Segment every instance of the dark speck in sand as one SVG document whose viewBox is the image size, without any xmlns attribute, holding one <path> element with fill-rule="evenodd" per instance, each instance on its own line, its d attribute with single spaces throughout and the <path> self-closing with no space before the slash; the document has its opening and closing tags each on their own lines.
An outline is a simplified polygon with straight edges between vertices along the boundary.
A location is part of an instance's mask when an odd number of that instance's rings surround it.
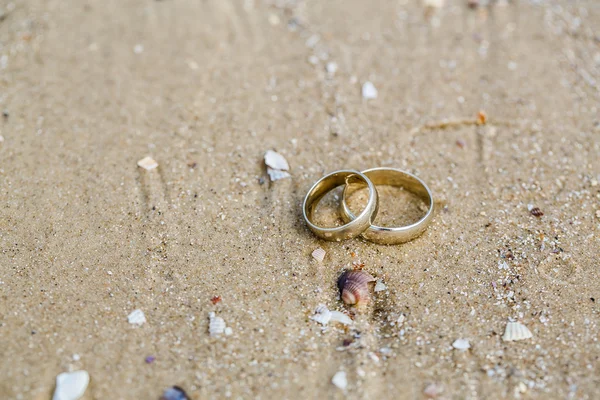
<svg viewBox="0 0 600 400">
<path fill-rule="evenodd" d="M 149 364 L 153 363 L 156 359 L 156 357 L 154 356 L 148 356 L 145 358 L 145 362 L 148 364 Z"/>
</svg>

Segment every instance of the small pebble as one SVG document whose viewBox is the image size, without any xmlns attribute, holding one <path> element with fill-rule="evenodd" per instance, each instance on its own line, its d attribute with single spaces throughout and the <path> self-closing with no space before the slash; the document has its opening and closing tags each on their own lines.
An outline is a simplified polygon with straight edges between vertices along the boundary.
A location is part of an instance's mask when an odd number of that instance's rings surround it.
<svg viewBox="0 0 600 400">
<path fill-rule="evenodd" d="M 52 400 L 77 400 L 82 397 L 86 390 L 90 380 L 88 372 L 84 370 L 79 370 L 79 371 L 60 373 L 56 379 L 56 387 Z"/>
<path fill-rule="evenodd" d="M 331 381 L 335 386 L 342 390 L 346 390 L 348 383 L 346 373 L 343 371 L 338 371 L 333 377 Z"/>
<path fill-rule="evenodd" d="M 468 349 L 471 347 L 469 341 L 465 339 L 458 339 L 453 342 L 452 347 L 453 347 L 458 350 L 463 350 L 463 351 Z"/>
<path fill-rule="evenodd" d="M 154 356 L 148 356 L 145 358 L 145 362 L 148 364 L 149 364 L 153 363 L 156 359 L 156 357 Z"/>
<path fill-rule="evenodd" d="M 376 99 L 378 96 L 378 92 L 374 85 L 369 81 L 368 81 L 363 84 L 362 89 L 362 95 L 364 99 Z"/>
<path fill-rule="evenodd" d="M 136 309 L 128 315 L 128 321 L 130 324 L 142 326 L 146 321 L 146 319 L 144 314 L 142 310 L 138 309 Z"/>
</svg>

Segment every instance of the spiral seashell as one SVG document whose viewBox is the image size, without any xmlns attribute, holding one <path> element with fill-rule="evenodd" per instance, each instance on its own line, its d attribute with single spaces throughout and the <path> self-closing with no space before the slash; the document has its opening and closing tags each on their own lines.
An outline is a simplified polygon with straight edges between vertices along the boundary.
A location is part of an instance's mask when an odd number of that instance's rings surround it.
<svg viewBox="0 0 600 400">
<path fill-rule="evenodd" d="M 365 271 L 357 270 L 350 270 L 343 273 L 338 280 L 338 287 L 340 291 L 342 300 L 349 305 L 357 305 L 366 304 L 369 300 L 370 297 L 368 284 L 377 280 L 371 275 Z"/>
</svg>

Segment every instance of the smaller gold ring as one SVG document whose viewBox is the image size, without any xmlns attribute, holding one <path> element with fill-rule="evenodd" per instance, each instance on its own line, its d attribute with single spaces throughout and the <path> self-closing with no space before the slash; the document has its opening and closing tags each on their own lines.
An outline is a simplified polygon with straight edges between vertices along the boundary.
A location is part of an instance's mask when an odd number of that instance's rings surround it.
<svg viewBox="0 0 600 400">
<path fill-rule="evenodd" d="M 374 185 L 387 185 L 403 187 L 408 191 L 415 194 L 427 204 L 428 209 L 425 215 L 418 221 L 410 225 L 399 227 L 385 227 L 372 225 L 361 235 L 366 239 L 379 244 L 398 244 L 407 242 L 421 235 L 426 229 L 430 223 L 433 216 L 434 204 L 433 198 L 430 190 L 426 184 L 419 178 L 407 172 L 398 169 L 390 168 L 373 168 L 361 172 L 368 177 Z M 351 193 L 359 188 L 356 184 L 352 189 L 350 185 L 346 185 L 343 192 L 340 210 L 342 218 L 345 222 L 352 221 L 356 218 L 347 205 L 346 199 Z"/>
<path fill-rule="evenodd" d="M 339 241 L 353 238 L 358 236 L 366 230 L 371 225 L 377 214 L 378 206 L 378 194 L 376 189 L 372 182 L 364 175 L 358 171 L 354 170 L 339 170 L 326 175 L 316 182 L 308 192 L 304 200 L 303 207 L 303 215 L 310 230 L 319 237 L 331 241 Z M 321 199 L 330 191 L 339 186 L 352 184 L 354 180 L 359 182 L 368 187 L 369 191 L 369 198 L 367 204 L 362 212 L 358 216 L 354 216 L 343 225 L 338 227 L 326 228 L 315 225 L 312 221 L 314 212 Z"/>
</svg>

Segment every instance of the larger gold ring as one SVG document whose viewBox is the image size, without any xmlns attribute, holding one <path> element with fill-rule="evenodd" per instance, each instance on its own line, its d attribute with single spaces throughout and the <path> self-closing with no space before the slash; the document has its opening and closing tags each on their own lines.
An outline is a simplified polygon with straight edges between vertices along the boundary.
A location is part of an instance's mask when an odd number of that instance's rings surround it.
<svg viewBox="0 0 600 400">
<path fill-rule="evenodd" d="M 385 227 L 372 225 L 361 235 L 365 238 L 375 243 L 382 244 L 398 244 L 407 242 L 421 235 L 427 228 L 433 216 L 434 202 L 431 192 L 425 183 L 417 177 L 407 172 L 392 168 L 373 168 L 361 172 L 368 177 L 374 185 L 384 185 L 399 186 L 404 188 L 408 191 L 415 194 L 427 204 L 428 209 L 425 215 L 418 221 L 408 226 L 396 227 Z M 353 221 L 356 217 L 350 210 L 345 200 L 351 193 L 360 188 L 360 185 L 346 185 L 343 192 L 340 210 L 342 218 L 345 222 Z"/>
<path fill-rule="evenodd" d="M 310 230 L 318 236 L 326 240 L 333 241 L 339 241 L 353 238 L 358 236 L 366 230 L 371 225 L 377 214 L 378 206 L 378 194 L 374 185 L 367 177 L 358 171 L 352 170 L 339 170 L 326 175 L 314 184 L 305 197 L 303 205 L 303 215 Z M 357 181 L 368 187 L 369 191 L 369 198 L 366 206 L 360 214 L 347 221 L 345 225 L 329 228 L 319 227 L 312 222 L 314 212 L 320 200 L 330 191 L 339 186 L 344 185 L 348 186 L 354 182 L 350 181 Z"/>
</svg>

